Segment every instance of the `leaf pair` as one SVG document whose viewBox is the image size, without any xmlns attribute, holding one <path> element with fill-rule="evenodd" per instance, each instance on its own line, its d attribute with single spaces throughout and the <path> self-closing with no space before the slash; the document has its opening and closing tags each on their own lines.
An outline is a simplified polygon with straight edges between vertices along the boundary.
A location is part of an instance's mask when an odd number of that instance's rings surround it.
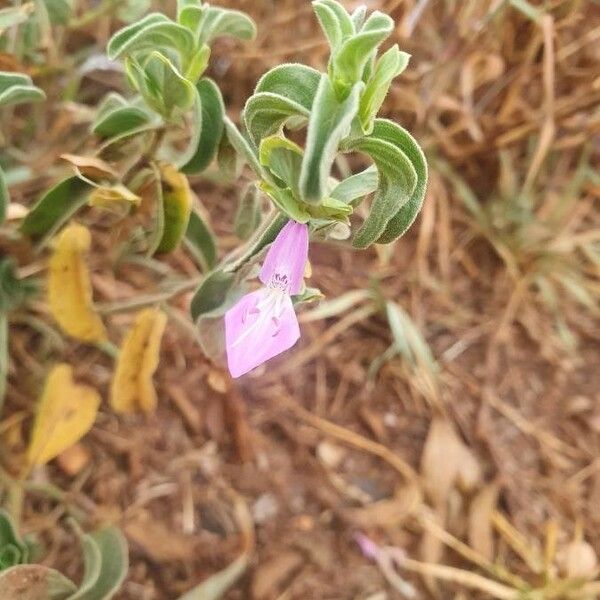
<svg viewBox="0 0 600 600">
<path fill-rule="evenodd" d="M 0 107 L 29 102 L 37 102 L 45 99 L 45 93 L 40 89 L 33 85 L 31 78 L 25 74 L 0 71 Z"/>
</svg>

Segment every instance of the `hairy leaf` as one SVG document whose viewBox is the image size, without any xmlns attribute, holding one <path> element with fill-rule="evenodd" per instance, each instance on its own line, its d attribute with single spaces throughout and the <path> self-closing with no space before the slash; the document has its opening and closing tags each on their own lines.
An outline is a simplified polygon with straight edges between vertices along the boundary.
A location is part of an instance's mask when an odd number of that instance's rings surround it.
<svg viewBox="0 0 600 600">
<path fill-rule="evenodd" d="M 160 13 L 151 13 L 140 21 L 122 29 L 113 36 L 107 46 L 107 52 L 110 59 L 114 60 L 120 57 L 144 51 L 176 50 L 184 60 L 191 55 L 194 48 L 194 38 L 188 29 L 172 21 Z"/>
<path fill-rule="evenodd" d="M 37 102 L 45 99 L 45 93 L 33 84 L 30 77 L 26 75 L 18 73 L 0 71 L 0 107 L 29 102 Z"/>
<path fill-rule="evenodd" d="M 399 209 L 409 201 L 418 181 L 417 173 L 411 162 L 402 149 L 384 137 L 380 137 L 380 128 L 376 126 L 372 135 L 358 140 L 352 144 L 351 149 L 368 154 L 374 160 L 379 172 L 379 186 L 369 214 L 363 225 L 354 238 L 353 243 L 355 247 L 364 248 L 377 241 L 384 232 L 388 223 L 397 213 Z"/>
<path fill-rule="evenodd" d="M 416 141 L 408 132 L 394 122 L 378 118 L 375 122 L 374 130 L 381 139 L 385 139 L 395 144 L 411 162 L 417 175 L 417 183 L 408 200 L 396 213 L 388 223 L 383 233 L 376 242 L 383 244 L 390 243 L 405 233 L 415 220 L 422 206 L 426 192 L 428 176 L 428 170 L 425 155 Z"/>
<path fill-rule="evenodd" d="M 225 110 L 220 90 L 212 80 L 205 78 L 196 83 L 196 87 L 201 103 L 201 129 L 197 147 L 193 156 L 182 168 L 183 172 L 190 174 L 196 174 L 202 172 L 211 162 L 215 156 L 223 131 L 223 121 Z"/>
<path fill-rule="evenodd" d="M 256 230 L 260 224 L 262 217 L 260 200 L 261 196 L 259 188 L 254 183 L 250 183 L 241 194 L 235 218 L 234 227 L 235 232 L 238 237 L 243 240 L 248 240 Z"/>
<path fill-rule="evenodd" d="M 327 75 L 323 74 L 318 89 L 310 116 L 306 142 L 306 148 L 301 171 L 299 185 L 301 198 L 308 202 L 318 203 L 326 196 L 328 183 L 333 162 L 341 140 L 349 134 L 352 122 L 357 113 L 362 83 L 357 83 L 345 100 L 339 101 Z"/>
<path fill-rule="evenodd" d="M 367 134 L 371 133 L 373 126 L 373 122 L 387 94 L 392 81 L 397 76 L 405 69 L 410 58 L 409 54 L 400 51 L 397 45 L 395 45 L 382 55 L 376 64 L 373 74 L 367 83 L 360 100 L 359 115 L 363 131 Z"/>
<path fill-rule="evenodd" d="M 215 266 L 217 258 L 217 251 L 215 238 L 213 233 L 206 221 L 199 212 L 192 210 L 185 235 L 185 244 L 188 249 L 196 259 L 204 271 L 207 272 Z"/>
<path fill-rule="evenodd" d="M 62 181 L 46 192 L 38 202 L 31 209 L 23 221 L 20 228 L 23 233 L 37 240 L 44 240 L 50 237 L 86 203 L 87 195 L 91 188 L 90 184 L 77 177 L 73 176 Z"/>
<path fill-rule="evenodd" d="M 337 184 L 330 194 L 331 197 L 354 206 L 358 205 L 363 198 L 377 189 L 379 181 L 378 172 L 376 166 L 371 166 L 363 171 L 347 178 Z"/>
</svg>

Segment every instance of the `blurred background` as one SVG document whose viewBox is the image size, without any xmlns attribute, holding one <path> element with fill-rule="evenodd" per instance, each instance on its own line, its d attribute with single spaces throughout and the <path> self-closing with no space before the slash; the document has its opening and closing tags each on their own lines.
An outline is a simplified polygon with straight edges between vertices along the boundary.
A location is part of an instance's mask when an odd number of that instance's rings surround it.
<svg viewBox="0 0 600 600">
<path fill-rule="evenodd" d="M 392 42 L 412 55 L 408 69 L 394 82 L 382 113 L 406 127 L 424 147 L 431 171 L 424 209 L 409 233 L 395 244 L 357 253 L 341 243 L 311 246 L 312 285 L 320 288 L 328 300 L 301 313 L 303 336 L 298 346 L 232 387 L 220 368 L 206 360 L 186 328 L 168 324 L 156 378 L 159 402 L 155 415 L 119 417 L 103 406 L 92 431 L 71 454 L 40 469 L 33 480 L 61 490 L 59 499 L 31 493 L 24 506 L 23 529 L 41 537 L 49 551 L 43 562 L 76 579 L 81 570 L 81 555 L 63 518 L 74 505 L 92 521 L 118 523 L 129 541 L 131 566 L 119 599 L 164 600 L 175 598 L 244 555 L 243 573 L 220 598 L 284 599 L 519 598 L 525 585 L 546 590 L 539 598 L 600 598 L 600 589 L 583 585 L 597 575 L 600 546 L 600 224 L 598 154 L 600 147 L 600 5 L 592 0 L 369 0 L 367 6 L 391 14 L 397 25 Z M 4 118 L 3 131 L 19 130 L 3 149 L 27 165 L 29 174 L 11 188 L 17 200 L 27 205 L 65 169 L 58 157 L 65 152 L 85 153 L 83 142 L 96 102 L 110 90 L 126 90 L 122 72 L 102 57 L 109 37 L 125 21 L 155 9 L 174 14 L 171 2 L 77 1 L 74 18 L 43 43 L 43 61 L 27 56 L 21 66 L 8 53 L 0 53 L 1 69 L 28 71 L 49 97 L 19 122 Z M 247 11 L 258 24 L 258 39 L 248 45 L 221 39 L 215 44 L 210 72 L 223 91 L 228 114 L 235 122 L 260 75 L 281 62 L 302 62 L 325 70 L 329 50 L 307 0 L 221 0 L 220 5 Z M 55 346 L 50 331 L 22 326 L 11 330 L 11 370 L 6 406 L 0 425 L 4 469 L 24 443 L 13 427 L 31 417 L 41 377 L 51 356 L 74 364 L 76 376 L 106 391 L 111 377 L 111 360 L 96 349 L 66 340 Z M 109 248 L 98 233 L 91 259 L 95 299 L 106 303 L 152 293 L 157 276 L 131 264 L 115 270 L 102 258 Z M 225 185 L 199 177 L 190 180 L 220 237 L 222 253 L 237 245 L 231 229 L 241 183 Z M 197 268 L 182 250 L 167 260 L 170 267 L 194 277 Z M 115 313 L 110 326 L 118 333 L 131 319 Z M 184 294 L 174 304 L 184 312 L 191 298 Z"/>
</svg>

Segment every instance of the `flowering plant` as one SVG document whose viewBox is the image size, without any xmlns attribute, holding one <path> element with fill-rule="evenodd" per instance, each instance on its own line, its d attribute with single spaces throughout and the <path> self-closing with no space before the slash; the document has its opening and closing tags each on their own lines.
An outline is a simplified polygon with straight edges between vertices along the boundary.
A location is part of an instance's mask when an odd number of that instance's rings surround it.
<svg viewBox="0 0 600 600">
<path fill-rule="evenodd" d="M 247 162 L 255 179 L 245 191 L 239 213 L 246 233 L 254 222 L 256 228 L 242 248 L 225 259 L 203 280 L 192 302 L 192 315 L 199 326 L 205 350 L 214 356 L 221 353 L 219 321 L 226 312 L 226 341 L 231 374 L 237 376 L 293 345 L 299 335 L 290 297 L 294 294 L 296 304 L 316 298 L 318 291 L 306 289 L 301 282 L 306 258 L 306 235 L 322 240 L 351 238 L 356 249 L 392 242 L 407 231 L 421 208 L 427 184 L 427 164 L 422 151 L 412 136 L 396 122 L 376 117 L 393 79 L 407 67 L 409 56 L 395 45 L 379 56 L 378 49 L 394 28 L 391 18 L 377 11 L 368 15 L 364 6 L 349 14 L 336 0 L 318 0 L 312 5 L 332 49 L 326 74 L 302 64 L 286 64 L 275 67 L 261 78 L 243 110 L 244 134 L 225 117 L 225 138 Z M 366 154 L 375 164 L 359 173 L 340 179 L 334 176 L 334 167 L 347 152 Z M 246 286 L 253 265 L 274 239 L 259 275 L 266 289 L 246 295 L 236 304 Z M 363 224 L 352 234 L 351 215 L 371 193 L 375 195 Z M 256 201 L 257 193 L 269 199 L 272 209 L 261 224 L 248 204 Z M 306 130 L 303 147 L 294 141 L 301 129 Z M 288 278 L 270 280 L 274 276 Z"/>
</svg>

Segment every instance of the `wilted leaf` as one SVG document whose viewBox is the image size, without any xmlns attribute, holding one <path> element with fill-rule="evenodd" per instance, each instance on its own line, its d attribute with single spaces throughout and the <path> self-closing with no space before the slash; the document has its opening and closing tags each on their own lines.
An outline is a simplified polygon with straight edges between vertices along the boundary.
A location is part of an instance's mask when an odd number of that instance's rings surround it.
<svg viewBox="0 0 600 600">
<path fill-rule="evenodd" d="M 452 424 L 444 418 L 438 417 L 433 420 L 426 440 L 421 459 L 421 472 L 423 476 L 425 489 L 436 507 L 444 507 L 451 490 L 461 479 L 463 483 L 467 482 L 471 484 L 480 479 L 481 473 L 478 464 L 470 451 L 458 436 Z"/>
<path fill-rule="evenodd" d="M 88 386 L 76 384 L 73 380 L 71 367 L 66 364 L 59 364 L 52 369 L 48 376 L 38 405 L 27 456 L 29 465 L 43 465 L 77 442 L 86 434 L 93 425 L 100 402 L 100 396 L 94 389 Z"/>
<path fill-rule="evenodd" d="M 99 158 L 83 156 L 66 153 L 59 157 L 68 162 L 77 169 L 77 171 L 94 181 L 117 179 L 118 175 L 112 167 L 105 161 Z"/>
<path fill-rule="evenodd" d="M 110 186 L 99 186 L 93 189 L 88 199 L 88 205 L 95 207 L 100 208 L 119 213 L 126 214 L 131 206 L 139 206 L 142 199 L 122 184 L 118 184 Z"/>
<path fill-rule="evenodd" d="M 470 546 L 488 560 L 493 561 L 495 556 L 493 531 L 492 522 L 492 516 L 496 508 L 498 499 L 499 487 L 498 483 L 492 483 L 487 485 L 476 495 L 471 504 L 469 513 L 468 536 Z"/>
<path fill-rule="evenodd" d="M 85 259 L 91 243 L 91 235 L 87 228 L 78 224 L 72 224 L 65 228 L 56 240 L 53 253 L 49 262 L 48 289 L 48 297 L 50 312 L 66 333 L 86 342 L 98 342 L 106 339 L 106 332 L 100 316 L 93 309 L 91 282 Z"/>
<path fill-rule="evenodd" d="M 179 172 L 172 164 L 162 164 L 160 168 L 164 217 L 164 231 L 156 252 L 162 253 L 171 252 L 177 248 L 187 229 L 192 206 L 191 190 L 186 176 Z"/>
<path fill-rule="evenodd" d="M 2 593 L 2 600 L 67 600 L 72 593 L 76 591 L 76 586 L 69 580 L 57 571 L 42 565 L 32 564 L 34 565 L 19 565 L 0 572 L 0 589 Z"/>
<path fill-rule="evenodd" d="M 149 413 L 155 409 L 157 401 L 156 392 L 153 384 L 152 377 L 158 365 L 161 339 L 166 325 L 167 317 L 163 312 L 155 309 L 143 309 L 137 316 L 133 325 L 126 335 L 119 356 L 111 388 L 111 405 L 115 411 L 122 413 L 132 412 L 139 409 Z"/>
</svg>

